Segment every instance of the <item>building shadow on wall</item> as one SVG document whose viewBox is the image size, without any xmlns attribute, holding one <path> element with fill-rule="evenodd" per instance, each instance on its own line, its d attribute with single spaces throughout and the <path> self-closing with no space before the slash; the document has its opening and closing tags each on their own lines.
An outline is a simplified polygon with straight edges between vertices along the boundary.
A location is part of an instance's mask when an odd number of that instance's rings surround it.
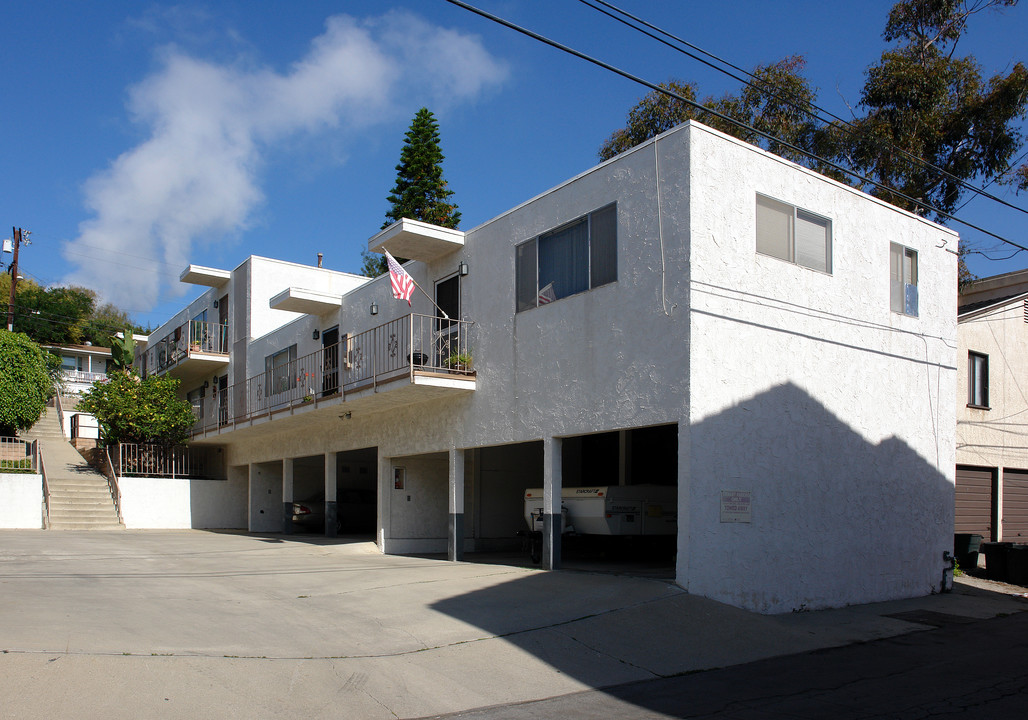
<svg viewBox="0 0 1028 720">
<path fill-rule="evenodd" d="M 776 637 L 783 627 L 775 619 L 739 608 L 747 606 L 765 613 L 797 611 L 926 595 L 942 590 L 944 537 L 952 538 L 953 483 L 899 437 L 870 443 L 801 388 L 790 383 L 762 392 L 692 426 L 687 499 L 679 505 L 689 513 L 690 537 L 679 545 L 689 556 L 687 575 L 677 580 L 692 593 L 652 580 L 571 572 L 539 573 L 435 603 L 432 608 L 504 639 L 563 673 L 597 689 L 775 656 L 784 652 Z M 720 491 L 748 491 L 753 499 L 749 523 L 721 523 Z M 613 698 L 683 718 L 696 708 L 674 708 L 665 697 L 651 705 L 646 693 L 609 691 Z"/>
</svg>

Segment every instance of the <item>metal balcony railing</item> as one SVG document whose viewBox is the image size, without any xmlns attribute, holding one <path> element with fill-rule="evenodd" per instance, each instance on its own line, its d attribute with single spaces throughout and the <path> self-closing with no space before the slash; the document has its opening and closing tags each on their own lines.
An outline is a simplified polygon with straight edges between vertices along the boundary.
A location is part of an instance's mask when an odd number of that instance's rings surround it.
<svg viewBox="0 0 1028 720">
<path fill-rule="evenodd" d="M 320 402 L 325 399 L 338 397 L 406 377 L 413 381 L 414 375 L 427 373 L 461 377 L 474 375 L 469 348 L 470 321 L 445 319 L 427 315 L 411 314 L 357 334 L 343 336 L 338 343 L 274 367 L 231 386 L 219 394 L 215 388 L 212 402 L 197 403 L 194 407 L 197 417 L 194 433 L 204 432 L 276 411 Z"/>
<path fill-rule="evenodd" d="M 180 326 L 163 339 L 149 345 L 145 352 L 145 367 L 147 373 L 160 373 L 187 359 L 191 353 L 223 354 L 229 355 L 229 341 L 228 324 L 194 321 L 189 321 Z"/>
</svg>

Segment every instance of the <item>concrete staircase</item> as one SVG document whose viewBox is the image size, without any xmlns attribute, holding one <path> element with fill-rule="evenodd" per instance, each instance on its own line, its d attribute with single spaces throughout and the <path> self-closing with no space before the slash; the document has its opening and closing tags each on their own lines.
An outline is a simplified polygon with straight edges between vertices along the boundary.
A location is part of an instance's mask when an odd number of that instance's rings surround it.
<svg viewBox="0 0 1028 720">
<path fill-rule="evenodd" d="M 39 440 L 40 453 L 43 459 L 50 496 L 49 510 L 50 530 L 112 530 L 125 529 L 118 519 L 114 503 L 106 477 L 94 470 L 71 444 L 66 440 L 60 427 L 56 409 L 49 407 L 43 417 L 29 430 L 18 434 L 25 440 Z"/>
</svg>

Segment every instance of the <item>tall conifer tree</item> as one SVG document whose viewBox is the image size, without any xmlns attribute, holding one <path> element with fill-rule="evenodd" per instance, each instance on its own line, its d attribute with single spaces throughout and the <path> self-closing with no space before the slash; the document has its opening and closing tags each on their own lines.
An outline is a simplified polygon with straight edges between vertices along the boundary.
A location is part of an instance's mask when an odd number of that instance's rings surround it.
<svg viewBox="0 0 1028 720">
<path fill-rule="evenodd" d="M 431 111 L 423 107 L 416 114 L 406 134 L 398 165 L 396 182 L 387 199 L 391 203 L 383 228 L 403 218 L 409 218 L 453 229 L 459 226 L 460 214 L 455 203 L 449 201 L 454 192 L 449 189 L 442 173 L 442 162 L 444 158 L 440 146 L 438 125 Z M 365 251 L 362 255 L 364 260 L 362 271 L 367 276 L 374 277 L 387 272 L 385 257 Z"/>
</svg>

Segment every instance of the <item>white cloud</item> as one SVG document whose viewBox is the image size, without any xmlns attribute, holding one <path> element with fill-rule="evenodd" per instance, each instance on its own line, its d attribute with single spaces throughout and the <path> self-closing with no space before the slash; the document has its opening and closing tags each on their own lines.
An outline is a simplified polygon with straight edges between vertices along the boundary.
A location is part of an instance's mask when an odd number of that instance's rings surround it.
<svg viewBox="0 0 1028 720">
<path fill-rule="evenodd" d="M 327 19 L 325 32 L 312 41 L 309 52 L 283 73 L 199 60 L 174 47 L 163 51 L 160 70 L 130 90 L 129 109 L 134 120 L 149 130 L 149 138 L 124 153 L 85 183 L 86 205 L 94 216 L 80 224 L 78 238 L 65 244 L 65 257 L 79 266 L 64 281 L 97 289 L 107 301 L 139 310 L 151 308 L 165 291 L 178 292 L 177 283 L 168 285 L 162 263 L 185 268 L 194 239 L 218 239 L 245 229 L 252 212 L 263 200 L 258 174 L 263 152 L 277 141 L 330 127 L 363 128 L 393 117 L 394 100 L 414 92 L 435 104 L 467 101 L 506 78 L 506 67 L 487 52 L 477 37 L 433 25 L 409 13 L 392 12 L 363 22 L 343 15 Z M 151 260 L 147 269 L 126 273 L 124 266 L 106 261 L 120 253 Z"/>
</svg>

